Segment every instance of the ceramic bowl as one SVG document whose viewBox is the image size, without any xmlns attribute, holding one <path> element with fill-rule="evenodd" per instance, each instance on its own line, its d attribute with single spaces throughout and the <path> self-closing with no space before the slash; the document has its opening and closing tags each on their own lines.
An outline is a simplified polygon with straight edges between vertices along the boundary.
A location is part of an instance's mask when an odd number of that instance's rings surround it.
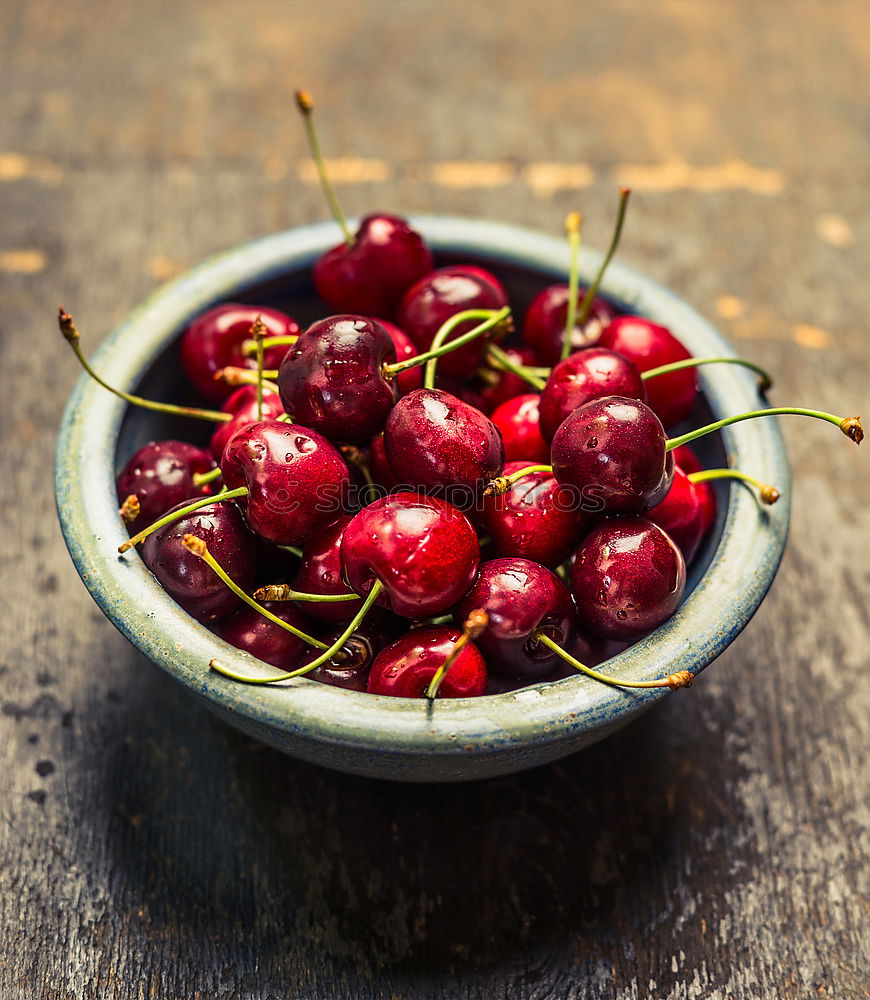
<svg viewBox="0 0 870 1000">
<path fill-rule="evenodd" d="M 137 647 L 223 719 L 258 740 L 298 758 L 355 774 L 403 781 L 455 781 L 505 774 L 557 759 L 597 741 L 665 697 L 692 698 L 692 692 L 617 689 L 580 676 L 479 699 L 437 701 L 397 699 L 340 690 L 302 678 L 280 687 L 243 685 L 209 671 L 213 656 L 238 670 L 269 672 L 259 662 L 223 642 L 187 615 L 164 592 L 134 551 L 119 557 L 117 547 L 127 536 L 118 514 L 113 476 L 128 456 L 148 440 L 173 437 L 206 440 L 207 426 L 130 407 L 83 376 L 69 399 L 59 436 L 56 466 L 57 508 L 68 548 L 81 578 L 108 619 Z M 789 472 L 782 438 L 774 419 L 741 423 L 704 442 L 708 464 L 730 463 L 781 487 L 784 497 L 774 508 L 761 508 L 749 490 L 737 485 L 718 489 L 719 513 L 715 531 L 691 567 L 685 599 L 675 615 L 651 635 L 607 662 L 606 671 L 633 680 L 653 679 L 683 668 L 697 674 L 715 659 L 747 624 L 773 580 L 786 540 L 789 516 Z M 310 277 L 312 262 L 338 239 L 334 224 L 320 224 L 271 235 L 213 258 L 155 292 L 106 339 L 92 359 L 96 368 L 117 387 L 179 402 L 189 395 L 177 363 L 177 336 L 193 316 L 217 302 L 237 300 L 275 305 L 307 323 L 326 312 L 316 299 Z M 563 240 L 502 224 L 456 218 L 421 217 L 411 220 L 433 248 L 438 262 L 474 261 L 492 269 L 506 283 L 517 317 L 544 284 L 566 278 L 568 257 Z M 618 305 L 668 326 L 695 356 L 735 354 L 720 334 L 676 295 L 617 261 L 609 268 L 602 292 Z M 760 407 L 756 377 L 740 367 L 723 365 L 699 369 L 703 395 L 692 423 Z M 581 255 L 581 276 L 587 282 L 599 264 L 600 255 L 588 250 Z"/>
</svg>

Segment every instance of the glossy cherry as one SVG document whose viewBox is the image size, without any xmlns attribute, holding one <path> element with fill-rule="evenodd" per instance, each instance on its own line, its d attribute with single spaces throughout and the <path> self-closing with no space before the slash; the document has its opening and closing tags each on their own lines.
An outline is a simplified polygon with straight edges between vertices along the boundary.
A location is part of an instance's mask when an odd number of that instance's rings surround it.
<svg viewBox="0 0 870 1000">
<path fill-rule="evenodd" d="M 343 512 L 343 505 L 350 479 L 349 471 L 337 449 L 321 435 L 305 427 L 281 421 L 262 421 L 245 426 L 232 437 L 225 448 L 221 466 L 224 482 L 231 489 L 246 486 L 249 492 L 244 503 L 248 524 L 259 536 L 277 544 L 300 545 L 336 520 Z"/>
<path fill-rule="evenodd" d="M 544 630 L 556 643 L 563 644 L 570 640 L 573 630 L 573 616 L 570 596 L 564 584 L 549 570 L 539 564 L 523 558 L 507 557 L 482 563 L 474 583 L 456 607 L 456 621 L 463 621 L 473 609 L 481 609 L 487 613 L 490 622 L 476 641 L 492 672 L 532 681 L 545 676 L 557 665 L 558 655 L 541 645 L 535 638 L 536 629 Z"/>
<path fill-rule="evenodd" d="M 140 514 L 128 524 L 131 534 L 140 530 L 186 500 L 209 495 L 213 491 L 210 484 L 195 485 L 193 476 L 211 471 L 215 466 L 211 456 L 205 451 L 183 441 L 167 440 L 147 443 L 132 455 L 118 475 L 116 482 L 118 499 L 122 503 L 133 493 L 139 500 Z"/>
<path fill-rule="evenodd" d="M 560 359 L 566 330 L 569 294 L 568 284 L 555 284 L 546 288 L 535 297 L 525 315 L 522 329 L 523 341 L 533 352 L 538 363 L 547 366 L 555 365 Z M 604 328 L 613 321 L 616 312 L 604 299 L 596 296 L 593 301 L 589 315 L 582 327 L 575 325 L 571 339 L 571 350 L 575 351 L 596 344 Z M 578 295 L 578 313 L 585 294 L 582 288 Z"/>
<path fill-rule="evenodd" d="M 573 354 L 555 365 L 540 396 L 540 431 L 545 441 L 551 442 L 559 426 L 572 411 L 593 399 L 609 396 L 620 396 L 646 401 L 646 389 L 638 368 L 630 361 L 615 352 L 599 347 L 591 347 Z"/>
<path fill-rule="evenodd" d="M 416 346 L 409 336 L 396 324 L 384 319 L 379 319 L 380 324 L 387 332 L 392 340 L 396 355 L 396 361 L 400 363 L 418 355 Z M 394 377 L 393 381 L 400 396 L 422 387 L 424 366 L 417 366 L 403 371 Z"/>
<path fill-rule="evenodd" d="M 347 594 L 348 588 L 341 575 L 340 549 L 343 532 L 352 519 L 350 515 L 341 515 L 334 524 L 322 530 L 304 545 L 301 560 L 292 584 L 294 589 L 303 593 L 326 595 Z M 330 622 L 347 622 L 360 610 L 362 602 L 358 599 L 338 602 L 304 602 L 301 607 L 309 617 Z"/>
<path fill-rule="evenodd" d="M 694 484 L 683 470 L 675 466 L 672 484 L 663 499 L 645 514 L 646 518 L 661 527 L 679 547 L 687 564 L 691 561 L 705 533 L 706 520 L 701 498 L 699 494 L 700 488 L 707 484 Z"/>
<path fill-rule="evenodd" d="M 228 441 L 238 430 L 247 425 L 263 419 L 275 420 L 285 412 L 279 396 L 273 392 L 264 392 L 262 398 L 262 417 L 258 413 L 257 390 L 256 385 L 246 385 L 237 389 L 221 406 L 222 411 L 234 414 L 231 421 L 218 425 L 211 438 L 210 445 L 213 456 L 219 462 Z"/>
<path fill-rule="evenodd" d="M 480 528 L 490 537 L 493 550 L 498 556 L 520 556 L 553 569 L 565 561 L 575 548 L 588 525 L 588 516 L 582 509 L 582 498 L 576 489 L 559 484 L 548 472 L 534 472 L 515 481 L 505 493 L 485 496 L 475 519 Z M 534 463 L 521 461 L 506 463 L 503 473 L 508 476 Z"/>
<path fill-rule="evenodd" d="M 472 265 L 455 265 L 434 271 L 422 278 L 408 289 L 399 307 L 398 324 L 412 339 L 420 351 L 427 350 L 443 323 L 458 312 L 471 309 L 500 309 L 508 304 L 506 291 L 496 277 L 483 269 Z M 438 370 L 444 376 L 465 378 L 480 365 L 490 335 L 487 334 L 441 358 Z M 470 320 L 457 326 L 450 339 L 454 339 L 474 328 L 475 322 Z"/>
<path fill-rule="evenodd" d="M 438 389 L 419 389 L 400 399 L 388 416 L 384 431 L 384 445 L 390 467 L 401 482 L 411 484 L 416 488 L 441 495 L 460 506 L 467 506 L 480 494 L 487 481 L 500 473 L 504 463 L 504 451 L 501 436 L 495 426 L 484 414 L 450 394 Z"/>
<path fill-rule="evenodd" d="M 393 472 L 387 459 L 383 434 L 374 437 L 370 445 L 368 456 L 369 470 L 375 484 L 383 490 L 388 491 L 399 485 L 399 480 Z"/>
<path fill-rule="evenodd" d="M 641 372 L 690 358 L 691 354 L 667 328 L 644 318 L 632 316 L 623 316 L 617 318 L 604 329 L 599 340 L 599 346 L 617 352 L 635 364 Z M 647 402 L 667 428 L 686 418 L 692 410 L 697 394 L 696 369 L 688 368 L 655 377 L 646 382 Z"/>
<path fill-rule="evenodd" d="M 362 316 L 338 315 L 314 323 L 301 334 L 282 360 L 277 380 L 284 409 L 294 420 L 334 441 L 357 443 L 367 440 L 380 431 L 397 398 L 396 386 L 384 374 L 384 366 L 396 362 L 396 352 L 390 335 L 379 322 Z"/>
<path fill-rule="evenodd" d="M 479 563 L 479 544 L 473 528 L 461 511 L 445 501 L 418 493 L 400 492 L 377 500 L 356 514 L 344 530 L 340 549 L 343 577 L 353 592 L 366 596 L 376 580 L 383 582 L 382 603 L 399 615 L 412 619 L 441 614 L 463 596 L 474 578 Z"/>
<path fill-rule="evenodd" d="M 553 473 L 558 482 L 581 489 L 584 499 L 598 503 L 603 514 L 639 514 L 657 504 L 669 489 L 673 474 L 673 458 L 666 450 L 667 439 L 661 423 L 653 411 L 641 401 L 624 397 L 612 396 L 593 400 L 573 411 L 562 423 L 554 436 L 551 448 Z"/>
<path fill-rule="evenodd" d="M 303 654 L 310 648 L 302 639 L 268 619 L 248 605 L 244 605 L 221 624 L 217 632 L 225 641 L 269 664 L 287 670 L 294 668 Z M 263 602 L 263 606 L 275 616 L 305 632 L 310 632 L 310 625 L 300 610 L 287 602 L 271 602 Z"/>
<path fill-rule="evenodd" d="M 496 377 L 494 382 L 483 387 L 480 393 L 487 406 L 490 413 L 503 403 L 515 397 L 529 392 L 529 383 L 511 371 L 492 369 L 492 374 Z M 526 367 L 535 365 L 537 360 L 533 351 L 528 348 L 507 347 L 503 349 L 510 360 L 519 365 Z"/>
<path fill-rule="evenodd" d="M 425 627 L 413 629 L 381 651 L 375 659 L 369 677 L 367 690 L 371 693 L 398 697 L 417 698 L 424 696 L 435 674 L 449 655 L 462 634 L 460 629 L 448 627 Z M 445 676 L 438 692 L 438 698 L 461 698 L 479 696 L 487 691 L 487 670 L 484 658 L 473 643 L 469 643 L 461 651 Z"/>
<path fill-rule="evenodd" d="M 636 640 L 648 634 L 676 611 L 684 591 L 686 574 L 685 562 L 679 548 L 659 526 L 643 518 L 618 518 L 607 520 L 589 534 L 578 549 L 570 577 L 570 588 L 581 627 L 590 634 L 617 640 Z"/>
<path fill-rule="evenodd" d="M 229 500 L 207 505 L 157 530 L 147 537 L 140 550 L 142 560 L 155 576 L 163 588 L 184 610 L 203 623 L 213 623 L 227 617 L 239 607 L 241 601 L 214 573 L 203 561 L 186 549 L 181 540 L 189 533 L 202 538 L 233 581 L 245 591 L 251 587 L 255 574 L 254 540 L 237 505 Z"/>
<path fill-rule="evenodd" d="M 382 649 L 396 637 L 394 629 L 373 614 L 362 623 L 344 643 L 338 655 L 317 667 L 307 675 L 309 679 L 348 690 L 365 691 L 373 662 Z M 345 630 L 335 626 L 320 637 L 322 641 L 332 644 Z M 309 654 L 306 658 L 310 661 L 314 654 Z M 384 618 L 390 617 L 383 611 Z"/>
<path fill-rule="evenodd" d="M 492 413 L 490 418 L 503 437 L 505 461 L 515 461 L 528 460 L 538 463 L 548 463 L 550 451 L 548 442 L 542 437 L 539 421 L 539 407 L 540 397 L 532 392 L 515 397 L 502 404 Z"/>
<path fill-rule="evenodd" d="M 181 343 L 181 363 L 188 378 L 201 395 L 214 402 L 221 402 L 233 393 L 232 387 L 214 378 L 215 374 L 224 367 L 257 368 L 256 357 L 242 353 L 242 346 L 250 337 L 251 328 L 258 318 L 262 319 L 267 337 L 294 336 L 300 334 L 300 327 L 290 316 L 270 307 L 229 303 L 225 303 L 207 310 L 195 318 L 183 333 Z M 287 350 L 286 346 L 268 347 L 264 353 L 264 367 L 270 369 L 277 368 Z"/>
</svg>

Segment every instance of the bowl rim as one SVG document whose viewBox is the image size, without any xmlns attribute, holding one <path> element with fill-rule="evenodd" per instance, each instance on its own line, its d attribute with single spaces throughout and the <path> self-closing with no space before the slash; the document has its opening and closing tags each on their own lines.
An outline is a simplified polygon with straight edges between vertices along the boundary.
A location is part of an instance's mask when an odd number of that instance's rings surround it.
<svg viewBox="0 0 870 1000">
<path fill-rule="evenodd" d="M 67 548 L 84 583 L 105 616 L 142 652 L 225 717 L 242 720 L 265 737 L 278 730 L 289 738 L 381 756 L 460 758 L 575 740 L 617 727 L 668 693 L 665 689 L 629 690 L 612 687 L 581 676 L 473 699 L 441 699 L 434 708 L 423 700 L 392 698 L 338 689 L 302 678 L 272 686 L 243 685 L 211 672 L 207 663 L 215 656 L 236 670 L 264 677 L 275 670 L 224 642 L 181 610 L 159 585 L 134 551 L 118 557 L 115 549 L 128 536 L 117 513 L 114 482 L 116 448 L 126 404 L 82 374 L 70 395 L 58 436 L 55 479 L 57 509 Z M 751 619 L 773 580 L 786 543 L 790 509 L 790 475 L 784 444 L 776 420 L 761 420 L 734 425 L 721 432 L 730 463 L 779 485 L 784 497 L 774 508 L 761 508 L 749 490 L 731 487 L 721 538 L 707 570 L 675 615 L 650 635 L 608 661 L 607 671 L 625 679 L 650 680 L 682 668 L 697 674 L 719 655 Z M 109 382 L 130 392 L 158 354 L 196 314 L 216 302 L 231 300 L 241 289 L 308 266 L 337 239 L 338 228 L 331 221 L 273 233 L 214 256 L 153 292 L 108 335 L 94 354 L 93 363 Z M 569 250 L 562 239 L 505 223 L 449 216 L 416 216 L 409 219 L 436 254 L 472 256 L 476 261 L 512 265 L 561 281 L 567 276 Z M 714 327 L 674 293 L 620 261 L 612 261 L 601 288 L 604 295 L 670 328 L 692 353 L 737 356 L 734 349 Z M 717 415 L 762 407 L 755 375 L 735 365 L 699 368 L 699 382 L 712 410 Z M 602 254 L 585 247 L 580 258 L 581 279 L 588 283 Z"/>
</svg>

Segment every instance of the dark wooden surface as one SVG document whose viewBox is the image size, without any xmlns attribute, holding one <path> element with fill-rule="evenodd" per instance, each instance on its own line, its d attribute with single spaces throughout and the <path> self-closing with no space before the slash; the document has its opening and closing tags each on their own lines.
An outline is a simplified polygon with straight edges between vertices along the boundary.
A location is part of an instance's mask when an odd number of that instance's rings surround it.
<svg viewBox="0 0 870 1000">
<path fill-rule="evenodd" d="M 319 97 L 324 146 L 340 161 L 341 194 L 350 210 L 444 211 L 497 218 L 558 232 L 567 209 L 582 209 L 590 243 L 606 242 L 618 182 L 636 189 L 621 256 L 674 288 L 777 376 L 774 399 L 860 413 L 867 399 L 870 12 L 865 3 L 682 2 L 574 3 L 370 2 L 11 2 L 0 7 L 0 284 L 2 459 L 2 652 L 0 708 L 0 994 L 4 998 L 676 998 L 863 998 L 870 995 L 868 925 L 868 459 L 826 425 L 785 424 L 795 471 L 793 538 L 775 586 L 753 623 L 700 682 L 603 744 L 549 768 L 475 786 L 419 788 L 360 781 L 296 763 L 246 740 L 211 718 L 123 641 L 92 604 L 67 558 L 54 517 L 50 470 L 55 429 L 77 369 L 55 334 L 52 312 L 59 300 L 73 310 L 90 347 L 155 285 L 211 253 L 267 231 L 324 217 L 292 108 L 292 89 L 304 84 Z"/>
</svg>

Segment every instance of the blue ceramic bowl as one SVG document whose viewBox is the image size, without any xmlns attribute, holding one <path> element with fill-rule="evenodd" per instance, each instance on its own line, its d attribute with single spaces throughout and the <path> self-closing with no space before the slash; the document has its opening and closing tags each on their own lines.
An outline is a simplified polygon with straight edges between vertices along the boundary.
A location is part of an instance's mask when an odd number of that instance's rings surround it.
<svg viewBox="0 0 870 1000">
<path fill-rule="evenodd" d="M 430 708 L 424 700 L 397 699 L 345 691 L 303 679 L 272 687 L 241 685 L 208 670 L 214 656 L 237 670 L 261 675 L 271 669 L 223 642 L 187 615 L 167 596 L 134 551 L 118 557 L 117 547 L 127 536 L 116 510 L 115 471 L 146 440 L 207 434 L 196 422 L 133 409 L 83 376 L 71 396 L 60 431 L 56 465 L 57 508 L 66 542 L 79 574 L 108 619 L 138 648 L 225 720 L 258 740 L 304 760 L 356 774 L 405 781 L 454 781 L 505 774 L 557 759 L 597 741 L 648 708 L 667 691 L 617 689 L 579 676 L 510 693 L 465 700 L 441 700 Z M 676 614 L 651 635 L 606 663 L 606 671 L 633 680 L 655 679 L 682 668 L 698 673 L 718 656 L 750 620 L 772 582 L 785 545 L 789 516 L 789 473 L 783 441 L 774 420 L 739 423 L 705 442 L 708 463 L 730 463 L 783 489 L 784 497 L 774 508 L 760 508 L 750 491 L 737 485 L 720 489 L 717 529 L 691 568 L 685 600 Z M 333 224 L 321 224 L 271 235 L 211 259 L 155 292 L 106 339 L 93 358 L 96 368 L 115 386 L 178 401 L 189 392 L 178 370 L 176 338 L 191 318 L 216 302 L 238 300 L 277 305 L 307 323 L 323 313 L 310 283 L 311 264 L 338 237 Z M 517 315 L 544 284 L 567 277 L 568 254 L 562 240 L 501 224 L 455 218 L 423 217 L 413 220 L 441 261 L 476 261 L 495 271 L 505 282 Z M 602 291 L 619 305 L 668 326 L 695 356 L 735 354 L 715 329 L 675 295 L 625 265 L 612 264 Z M 734 365 L 700 368 L 703 396 L 692 422 L 763 406 L 752 374 Z M 580 271 L 587 282 L 598 266 L 600 255 L 585 250 Z"/>
</svg>

